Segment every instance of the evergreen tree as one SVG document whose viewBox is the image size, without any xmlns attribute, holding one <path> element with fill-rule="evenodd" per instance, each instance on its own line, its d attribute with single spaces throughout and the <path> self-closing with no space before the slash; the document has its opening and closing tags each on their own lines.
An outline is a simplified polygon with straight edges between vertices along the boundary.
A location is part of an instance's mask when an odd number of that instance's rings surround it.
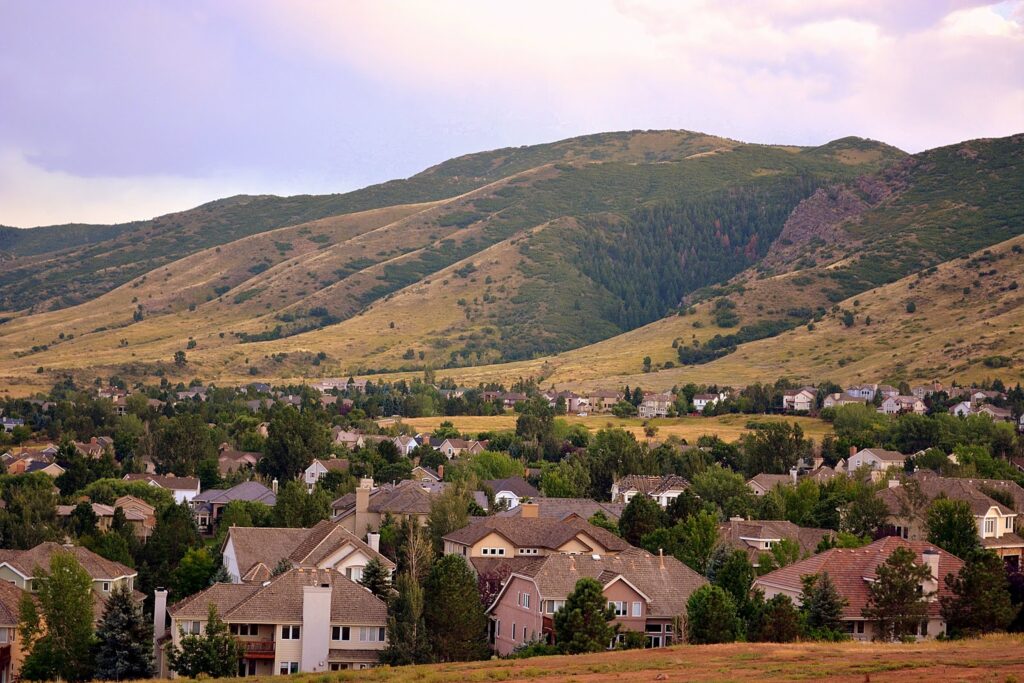
<svg viewBox="0 0 1024 683">
<path fill-rule="evenodd" d="M 765 642 L 793 642 L 800 636 L 801 626 L 800 614 L 789 596 L 780 593 L 774 596 L 763 604 L 759 610 L 756 628 L 749 630 L 748 639 L 752 641 Z"/>
<path fill-rule="evenodd" d="M 98 517 L 93 509 L 91 504 L 83 501 L 77 504 L 72 511 L 68 521 L 68 530 L 74 537 L 81 537 L 87 535 L 97 534 Z"/>
<path fill-rule="evenodd" d="M 842 638 L 842 623 L 843 609 L 847 603 L 846 599 L 841 597 L 828 573 L 822 573 L 802 576 L 801 612 L 807 636 L 814 639 L 835 640 Z"/>
<path fill-rule="evenodd" d="M 687 641 L 693 644 L 708 644 L 734 642 L 740 633 L 742 625 L 737 613 L 737 609 L 731 595 L 722 588 L 709 584 L 705 584 L 692 593 L 687 603 Z"/>
<path fill-rule="evenodd" d="M 52 554 L 49 571 L 40 569 L 34 580 L 39 607 L 34 624 L 25 621 L 33 617 L 32 611 L 23 601 L 19 629 L 27 642 L 31 642 L 32 647 L 23 664 L 22 677 L 32 680 L 49 680 L 61 678 L 71 681 L 89 680 L 93 674 L 92 646 L 94 641 L 92 604 L 93 598 L 91 577 L 72 554 L 64 552 Z M 40 631 L 39 622 L 44 625 Z"/>
<path fill-rule="evenodd" d="M 391 594 L 391 583 L 389 573 L 386 567 L 382 564 L 378 558 L 372 558 L 367 564 L 363 570 L 359 583 L 370 591 L 379 598 L 387 600 Z"/>
<path fill-rule="evenodd" d="M 448 534 L 467 525 L 469 520 L 469 506 L 473 499 L 464 482 L 454 482 L 432 501 L 428 517 L 427 524 L 434 550 L 437 554 L 441 554 L 443 550 L 443 537 Z"/>
<path fill-rule="evenodd" d="M 486 657 L 488 652 L 486 634 L 488 621 L 478 594 L 476 577 L 464 558 L 458 555 L 447 555 L 435 562 L 431 569 L 424 588 L 427 598 L 424 615 L 433 650 L 442 661 L 470 661 Z"/>
<path fill-rule="evenodd" d="M 297 480 L 286 482 L 279 491 L 273 510 L 273 515 L 277 526 L 295 528 L 310 528 L 330 516 L 330 506 L 331 502 L 330 493 L 317 486 L 312 493 L 308 493 L 304 485 Z"/>
<path fill-rule="evenodd" d="M 423 589 L 416 577 L 408 573 L 401 573 L 395 581 L 396 595 L 390 606 L 388 622 L 388 643 L 380 658 L 382 663 L 394 666 L 425 663 L 432 661 L 432 654 L 424 614 L 424 598 Z"/>
<path fill-rule="evenodd" d="M 97 631 L 96 666 L 95 678 L 106 680 L 143 679 L 153 677 L 152 647 L 153 627 L 144 616 L 140 606 L 135 603 L 127 586 L 122 585 L 114 589 L 107 601 L 105 611 Z"/>
<path fill-rule="evenodd" d="M 722 588 L 730 594 L 738 610 L 742 613 L 749 598 L 751 589 L 755 576 L 755 572 L 746 552 L 741 550 L 726 550 L 722 559 L 717 562 L 712 562 L 709 571 L 709 579 L 713 584 Z"/>
<path fill-rule="evenodd" d="M 928 540 L 951 554 L 961 558 L 970 558 L 980 547 L 977 525 L 969 504 L 962 500 L 953 500 L 940 496 L 934 500 L 928 509 L 926 519 L 928 531 Z"/>
<path fill-rule="evenodd" d="M 868 605 L 861 611 L 865 618 L 876 622 L 878 637 L 886 641 L 898 640 L 906 636 L 913 635 L 919 625 L 927 617 L 927 599 L 931 596 L 920 590 L 921 583 L 931 578 L 929 567 L 916 562 L 916 552 L 906 547 L 898 547 L 876 570 L 876 580 L 868 585 Z"/>
<path fill-rule="evenodd" d="M 294 481 L 311 462 L 315 458 L 323 457 L 330 452 L 331 445 L 330 434 L 326 426 L 319 422 L 311 411 L 300 411 L 289 405 L 271 417 L 268 427 L 268 435 L 264 447 L 264 456 L 258 463 L 259 472 L 283 482 Z"/>
<path fill-rule="evenodd" d="M 991 552 L 975 552 L 963 565 L 957 575 L 950 574 L 945 577 L 945 582 L 952 594 L 940 596 L 942 617 L 946 620 L 949 634 L 955 637 L 977 635 L 1006 629 L 1013 620 L 1017 612 L 1011 600 L 1010 585 L 1003 560 Z"/>
<path fill-rule="evenodd" d="M 560 651 L 570 654 L 604 651 L 608 648 L 615 633 L 615 629 L 610 622 L 615 618 L 614 610 L 609 606 L 601 585 L 597 580 L 587 577 L 578 580 L 573 590 L 567 597 L 563 608 L 554 614 L 554 624 L 557 644 Z"/>
<path fill-rule="evenodd" d="M 190 549 L 201 547 L 202 541 L 191 510 L 186 503 L 171 505 L 159 513 L 154 531 L 141 552 L 140 573 L 141 591 L 148 593 L 159 586 L 172 586 L 172 571 Z"/>
<path fill-rule="evenodd" d="M 619 521 L 620 535 L 632 545 L 639 546 L 643 536 L 654 531 L 664 525 L 664 514 L 657 502 L 642 493 L 638 493 L 631 498 L 621 515 Z"/>
<path fill-rule="evenodd" d="M 210 604 L 208 614 L 208 618 L 203 634 L 186 634 L 182 632 L 179 646 L 170 645 L 167 655 L 169 668 L 179 675 L 194 678 L 202 676 L 217 678 L 237 675 L 239 662 L 244 653 L 244 647 L 239 640 L 230 634 L 228 627 L 219 617 L 215 605 Z"/>
<path fill-rule="evenodd" d="M 681 494 L 670 501 L 665 510 L 666 520 L 666 524 L 673 525 L 686 520 L 691 516 L 703 509 L 703 504 L 691 490 L 687 488 Z M 692 448 L 687 454 L 698 450 Z"/>
</svg>

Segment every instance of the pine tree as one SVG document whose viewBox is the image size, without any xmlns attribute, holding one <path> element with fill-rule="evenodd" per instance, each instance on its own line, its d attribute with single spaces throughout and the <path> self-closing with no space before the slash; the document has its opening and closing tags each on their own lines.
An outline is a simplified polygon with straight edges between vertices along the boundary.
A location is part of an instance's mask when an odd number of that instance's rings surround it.
<svg viewBox="0 0 1024 683">
<path fill-rule="evenodd" d="M 740 633 L 742 625 L 737 613 L 737 609 L 731 595 L 723 589 L 717 586 L 705 584 L 692 593 L 687 603 L 687 641 L 693 644 L 708 644 L 734 642 Z"/>
<path fill-rule="evenodd" d="M 216 606 L 210 604 L 206 626 L 202 634 L 182 634 L 179 646 L 171 645 L 168 651 L 168 664 L 171 669 L 180 675 L 195 678 L 202 675 L 215 678 L 237 675 L 239 662 L 244 653 L 244 647 L 239 640 L 230 634 L 228 627 L 218 616 Z"/>
<path fill-rule="evenodd" d="M 750 592 L 755 576 L 755 572 L 746 552 L 741 550 L 732 550 L 724 552 L 724 557 L 717 562 L 712 562 L 708 572 L 709 578 L 713 584 L 722 588 L 730 594 L 739 610 L 742 611 L 749 598 Z M 717 553 L 713 559 L 717 559 Z"/>
<path fill-rule="evenodd" d="M 424 592 L 427 597 L 424 613 L 425 621 L 434 651 L 442 661 L 468 661 L 484 658 L 488 652 L 486 633 L 488 620 L 478 594 L 476 577 L 463 557 L 456 555 L 447 555 L 435 562 L 426 581 Z"/>
<path fill-rule="evenodd" d="M 368 589 L 376 596 L 386 601 L 391 594 L 391 584 L 389 572 L 385 566 L 380 562 L 378 558 L 372 558 L 363 570 L 362 576 L 359 581 L 360 584 Z"/>
<path fill-rule="evenodd" d="M 402 573 L 396 579 L 395 586 L 397 593 L 391 604 L 388 622 L 388 644 L 380 656 L 381 662 L 393 666 L 426 663 L 433 659 L 424 616 L 424 598 L 423 589 L 416 578 L 408 573 Z"/>
<path fill-rule="evenodd" d="M 657 502 L 642 493 L 638 493 L 632 497 L 620 516 L 619 529 L 622 537 L 632 545 L 639 546 L 643 536 L 656 530 L 664 524 L 664 514 Z"/>
<path fill-rule="evenodd" d="M 122 585 L 114 589 L 107 602 L 104 614 L 97 631 L 96 666 L 95 678 L 107 680 L 142 679 L 149 678 L 153 676 L 152 646 L 152 626 L 145 618 L 140 607 L 135 603 L 127 586 Z"/>
<path fill-rule="evenodd" d="M 892 641 L 914 634 L 918 626 L 927 616 L 927 600 L 930 596 L 920 590 L 921 583 L 931 578 L 929 566 L 916 563 L 916 552 L 906 547 L 901 547 L 894 550 L 886 561 L 876 568 L 876 580 L 868 585 L 868 604 L 862 611 L 863 617 L 877 622 L 877 631 L 881 640 Z"/>
<path fill-rule="evenodd" d="M 597 580 L 587 577 L 578 580 L 573 590 L 567 597 L 563 608 L 554 614 L 554 623 L 557 643 L 560 650 L 565 653 L 573 654 L 605 651 L 616 633 L 611 623 L 615 616 L 604 595 L 602 586 Z"/>
<path fill-rule="evenodd" d="M 843 610 L 847 602 L 839 593 L 830 577 L 827 573 L 806 575 L 802 577 L 801 612 L 803 616 L 807 637 L 817 639 L 836 640 L 841 637 Z"/>
<path fill-rule="evenodd" d="M 758 626 L 755 632 L 749 634 L 749 640 L 764 642 L 794 642 L 800 635 L 800 615 L 789 596 L 780 593 L 767 601 L 760 612 Z"/>
<path fill-rule="evenodd" d="M 942 617 L 947 621 L 949 634 L 955 637 L 977 635 L 1006 629 L 1014 619 L 1017 611 L 1011 600 L 1010 585 L 1003 561 L 992 552 L 979 552 L 971 556 L 956 575 L 948 574 L 945 581 L 952 594 L 940 596 Z"/>
</svg>

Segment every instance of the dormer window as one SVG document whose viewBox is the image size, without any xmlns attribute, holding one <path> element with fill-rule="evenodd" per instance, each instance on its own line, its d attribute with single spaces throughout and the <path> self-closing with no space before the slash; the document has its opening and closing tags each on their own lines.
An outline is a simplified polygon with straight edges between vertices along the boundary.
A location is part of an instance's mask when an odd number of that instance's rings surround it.
<svg viewBox="0 0 1024 683">
<path fill-rule="evenodd" d="M 985 534 L 994 534 L 996 530 L 996 520 L 993 518 L 986 518 L 984 524 Z"/>
</svg>

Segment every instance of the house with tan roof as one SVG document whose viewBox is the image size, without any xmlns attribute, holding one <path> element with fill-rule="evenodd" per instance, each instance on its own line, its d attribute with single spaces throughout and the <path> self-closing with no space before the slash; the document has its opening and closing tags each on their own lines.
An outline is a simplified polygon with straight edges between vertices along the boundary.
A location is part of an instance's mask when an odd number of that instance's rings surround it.
<svg viewBox="0 0 1024 683">
<path fill-rule="evenodd" d="M 260 452 L 253 452 L 239 451 L 225 443 L 220 445 L 218 455 L 218 470 L 221 476 L 226 476 L 244 470 L 254 470 L 262 456 Z"/>
<path fill-rule="evenodd" d="M 346 458 L 328 458 L 320 459 L 318 458 L 313 460 L 303 473 L 303 480 L 308 493 L 312 493 L 317 483 L 327 475 L 327 473 L 333 471 L 341 473 L 347 473 L 349 469 L 349 460 Z"/>
<path fill-rule="evenodd" d="M 788 486 L 796 483 L 796 471 L 792 474 L 779 474 L 759 473 L 747 481 L 747 485 L 753 492 L 756 496 L 763 496 L 779 486 Z"/>
<path fill-rule="evenodd" d="M 337 523 L 324 520 L 309 529 L 248 527 L 231 527 L 221 547 L 224 567 L 233 582 L 259 582 L 269 579 L 274 570 L 284 561 L 295 567 L 312 567 L 336 571 L 355 581 L 359 581 L 367 564 L 375 558 L 388 569 L 394 571 L 395 564 L 379 552 L 379 535 L 371 532 L 365 542 Z"/>
<path fill-rule="evenodd" d="M 815 406 L 817 395 L 817 390 L 813 387 L 808 387 L 792 390 L 784 390 L 782 398 L 782 410 L 789 412 L 810 412 Z"/>
<path fill-rule="evenodd" d="M 508 517 L 521 517 L 525 518 L 536 517 L 563 519 L 574 516 L 584 520 L 588 520 L 599 512 L 612 522 L 617 522 L 626 504 L 618 503 L 600 502 L 585 498 L 554 498 L 541 496 L 533 499 L 527 503 L 522 503 L 517 507 L 497 512 L 495 516 Z"/>
<path fill-rule="evenodd" d="M 368 531 L 379 530 L 384 517 L 388 515 L 397 520 L 411 517 L 421 524 L 425 524 L 435 495 L 439 494 L 444 488 L 444 483 L 406 480 L 394 485 L 386 485 L 375 487 L 372 479 L 364 478 L 354 492 L 341 497 L 332 503 L 332 518 L 358 537 L 365 537 Z"/>
<path fill-rule="evenodd" d="M 512 509 L 520 505 L 523 501 L 530 500 L 540 497 L 540 492 L 522 477 L 511 477 L 502 479 L 486 480 L 480 483 L 492 491 L 495 505 L 504 505 L 507 509 Z"/>
<path fill-rule="evenodd" d="M 576 517 L 570 517 L 565 519 L 521 517 L 517 518 L 490 516 L 479 519 L 460 529 L 443 537 L 444 555 L 455 554 L 468 558 L 486 557 L 531 557 L 562 553 L 597 555 L 614 554 L 630 548 L 629 544 L 611 532 Z"/>
<path fill-rule="evenodd" d="M 611 489 L 611 498 L 612 502 L 627 504 L 636 495 L 641 494 L 653 498 L 663 509 L 689 487 L 689 482 L 677 475 L 628 475 L 613 482 Z"/>
<path fill-rule="evenodd" d="M 874 480 L 879 479 L 888 470 L 894 468 L 902 469 L 908 456 L 899 452 L 878 448 L 867 448 L 851 453 L 847 463 L 847 470 L 851 473 L 864 466 L 868 467 Z"/>
<path fill-rule="evenodd" d="M 387 642 L 387 605 L 366 589 L 336 571 L 323 569 L 295 568 L 261 583 L 243 584 L 216 584 L 171 606 L 168 611 L 170 618 L 170 641 L 177 647 L 185 635 L 204 633 L 211 604 L 216 607 L 218 615 L 243 645 L 244 653 L 239 665 L 240 675 L 281 675 L 371 668 L 375 666 Z M 157 633 L 158 642 L 165 634 Z"/>
<path fill-rule="evenodd" d="M 20 607 L 25 591 L 13 584 L 5 582 L 0 582 L 0 681 L 7 683 L 18 679 L 18 674 L 26 654 L 18 628 L 20 620 Z"/>
<path fill-rule="evenodd" d="M 798 544 L 802 556 L 813 555 L 823 539 L 834 534 L 832 530 L 801 527 L 785 520 L 754 520 L 732 519 L 719 526 L 719 540 L 730 547 L 747 553 L 751 562 L 755 568 L 759 566 L 762 555 L 769 552 L 784 539 Z"/>
<path fill-rule="evenodd" d="M 893 535 L 912 541 L 925 541 L 928 535 L 926 516 L 928 506 L 938 497 L 967 502 L 975 519 L 979 539 L 983 547 L 993 551 L 1011 566 L 1021 567 L 1021 557 L 1024 552 L 1024 539 L 1015 532 L 1019 512 L 990 497 L 986 492 L 986 488 L 991 492 L 996 488 L 971 479 L 947 477 L 918 473 L 902 482 L 897 480 L 891 481 L 889 487 L 878 492 L 877 496 L 885 503 L 890 515 L 888 530 Z M 1024 495 L 1024 490 L 1013 482 L 1005 482 L 1011 484 Z M 915 506 L 915 500 L 924 503 Z"/>
<path fill-rule="evenodd" d="M 923 400 L 912 395 L 887 396 L 882 402 L 877 412 L 888 414 L 895 414 L 912 413 L 922 415 L 927 412 L 927 408 Z"/>
<path fill-rule="evenodd" d="M 219 520 L 225 507 L 232 502 L 239 501 L 258 503 L 272 507 L 276 504 L 276 491 L 256 481 L 246 481 L 225 490 L 219 489 L 209 489 L 194 497 L 190 502 L 198 526 L 202 533 L 211 533 Z"/>
<path fill-rule="evenodd" d="M 601 413 L 610 412 L 612 409 L 622 398 L 621 392 L 606 390 L 597 390 L 588 393 L 587 398 L 591 411 Z"/>
<path fill-rule="evenodd" d="M 354 450 L 363 447 L 365 443 L 364 435 L 355 431 L 346 430 L 341 427 L 334 427 L 332 430 L 332 440 L 334 444 L 344 446 L 350 450 Z"/>
<path fill-rule="evenodd" d="M 97 528 L 102 532 L 108 532 L 112 527 L 116 509 L 121 508 L 126 520 L 131 527 L 135 536 L 140 539 L 145 539 L 149 537 L 155 527 L 155 508 L 136 498 L 129 496 L 124 496 L 112 505 L 108 505 L 97 503 L 90 503 L 93 512 L 97 518 Z M 58 505 L 56 509 L 58 518 L 66 519 L 70 517 L 77 505 Z M 142 508 L 139 503 L 148 507 L 148 511 Z M 137 503 L 130 503 L 124 499 L 129 499 Z M 117 505 L 119 501 L 123 505 Z"/>
<path fill-rule="evenodd" d="M 843 623 L 847 634 L 854 640 L 869 641 L 876 636 L 876 624 L 864 618 L 862 611 L 868 604 L 869 595 L 868 586 L 877 579 L 876 569 L 886 561 L 896 548 L 907 547 L 915 552 L 918 563 L 929 567 L 932 576 L 921 584 L 923 594 L 928 595 L 927 620 L 918 628 L 917 639 L 933 638 L 946 632 L 946 624 L 940 613 L 939 598 L 951 594 L 944 580 L 949 573 L 956 574 L 963 565 L 963 561 L 932 544 L 893 537 L 886 537 L 862 548 L 852 549 L 833 548 L 759 577 L 754 582 L 753 587 L 763 591 L 766 599 L 782 594 L 789 596 L 797 606 L 801 604 L 802 576 L 816 574 L 828 574 L 840 595 L 847 601 L 842 613 Z"/>
<path fill-rule="evenodd" d="M 852 395 L 848 393 L 832 393 L 825 397 L 823 401 L 823 408 L 834 408 L 854 404 L 865 404 L 869 401 L 862 397 Z"/>
<path fill-rule="evenodd" d="M 175 503 L 189 502 L 200 493 L 200 479 L 193 477 L 178 477 L 172 474 L 162 475 L 154 475 L 142 473 L 128 473 L 122 478 L 127 481 L 142 481 L 153 487 L 168 489 L 174 497 Z"/>
<path fill-rule="evenodd" d="M 626 631 L 634 631 L 646 634 L 648 647 L 660 647 L 683 641 L 686 635 L 677 631 L 684 621 L 688 598 L 694 590 L 707 583 L 706 579 L 671 556 L 653 555 L 641 549 L 631 547 L 620 553 L 612 556 L 553 554 L 539 559 L 511 574 L 487 612 L 492 621 L 491 637 L 496 653 L 504 657 L 529 642 L 555 643 L 554 614 L 563 608 L 567 597 L 581 578 L 593 578 L 601 584 L 605 598 L 615 614 L 614 623 Z"/>
<path fill-rule="evenodd" d="M 658 417 L 666 417 L 674 402 L 674 396 L 670 393 L 645 393 L 642 401 L 638 407 L 638 416 L 642 419 L 648 419 Z"/>
<path fill-rule="evenodd" d="M 92 579 L 93 606 L 94 616 L 97 622 L 102 615 L 106 602 L 114 588 L 123 586 L 132 592 L 137 602 L 141 603 L 145 596 L 134 589 L 137 576 L 137 571 L 122 564 L 105 558 L 81 546 L 63 545 L 53 542 L 44 542 L 31 549 L 25 550 L 0 550 L 0 582 L 9 583 L 29 592 L 35 592 L 34 580 L 36 568 L 49 569 L 52 557 L 59 553 L 71 553 Z"/>
</svg>

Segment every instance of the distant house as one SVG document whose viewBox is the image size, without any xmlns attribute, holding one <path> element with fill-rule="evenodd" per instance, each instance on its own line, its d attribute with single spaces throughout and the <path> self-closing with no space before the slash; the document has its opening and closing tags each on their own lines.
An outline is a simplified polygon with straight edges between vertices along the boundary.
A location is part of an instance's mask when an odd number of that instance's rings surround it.
<svg viewBox="0 0 1024 683">
<path fill-rule="evenodd" d="M 795 472 L 791 475 L 760 473 L 747 481 L 747 485 L 753 492 L 756 496 L 763 496 L 778 486 L 785 486 L 795 484 L 796 477 Z"/>
<path fill-rule="evenodd" d="M 314 459 L 310 465 L 305 469 L 303 477 L 308 492 L 312 493 L 317 483 L 326 476 L 328 472 L 333 471 L 347 473 L 349 469 L 349 460 L 345 458 L 326 458 L 324 459 Z"/>
<path fill-rule="evenodd" d="M 1011 409 L 1002 408 L 989 404 L 984 404 L 977 408 L 977 414 L 987 414 L 993 421 L 1008 422 L 1013 422 L 1013 417 Z"/>
<path fill-rule="evenodd" d="M 234 501 L 242 501 L 260 503 L 271 507 L 276 504 L 276 492 L 256 481 L 247 481 L 225 490 L 217 489 L 210 489 L 199 494 L 192 498 L 191 503 L 194 515 L 201 532 L 208 533 L 212 532 L 224 509 L 228 504 Z"/>
<path fill-rule="evenodd" d="M 540 497 L 540 492 L 521 477 L 512 477 L 510 478 L 483 481 L 482 484 L 493 490 L 495 505 L 504 503 L 508 509 L 516 508 L 524 499 L 532 499 Z"/>
<path fill-rule="evenodd" d="M 65 473 L 65 469 L 55 462 L 51 462 L 44 460 L 32 460 L 27 462 L 23 472 L 27 474 L 34 473 L 42 473 L 55 478 Z"/>
<path fill-rule="evenodd" d="M 200 493 L 200 479 L 192 477 L 177 477 L 171 474 L 165 475 L 154 475 L 138 473 L 125 474 L 123 479 L 129 481 L 141 481 L 155 487 L 169 490 L 174 497 L 176 503 L 190 502 Z"/>
<path fill-rule="evenodd" d="M 472 455 L 486 450 L 484 443 L 476 440 L 466 440 L 459 438 L 446 438 L 436 448 L 448 458 L 452 459 L 466 455 Z"/>
<path fill-rule="evenodd" d="M 847 394 L 864 399 L 868 402 L 873 402 L 878 388 L 877 384 L 863 384 L 861 385 L 853 385 L 846 390 Z"/>
<path fill-rule="evenodd" d="M 399 453 L 404 456 L 408 456 L 420 445 L 413 436 L 400 435 L 393 438 L 392 441 L 398 449 Z"/>
<path fill-rule="evenodd" d="M 795 390 L 784 390 L 782 400 L 782 407 L 784 411 L 797 412 L 807 412 L 812 410 L 815 406 L 817 394 L 816 390 L 812 387 L 805 387 Z"/>
<path fill-rule="evenodd" d="M 587 397 L 589 405 L 590 411 L 602 413 L 610 412 L 615 405 L 623 398 L 620 392 L 604 390 L 599 390 L 590 392 Z"/>
<path fill-rule="evenodd" d="M 255 468 L 262 455 L 261 453 L 240 451 L 233 448 L 224 442 L 219 448 L 218 457 L 218 470 L 222 477 L 243 470 Z"/>
<path fill-rule="evenodd" d="M 922 399 L 912 396 L 897 395 L 884 398 L 878 412 L 889 414 L 911 413 L 920 414 L 926 414 L 927 408 Z"/>
<path fill-rule="evenodd" d="M 533 498 L 530 502 L 522 502 L 517 507 L 497 512 L 496 516 L 529 518 L 536 517 L 563 519 L 574 516 L 584 520 L 588 520 L 597 513 L 603 514 L 608 520 L 617 523 L 625 507 L 623 503 L 600 502 L 585 498 L 552 498 L 541 496 Z"/>
<path fill-rule="evenodd" d="M 846 393 L 834 393 L 827 396 L 823 402 L 823 408 L 835 408 L 856 403 L 863 404 L 867 404 L 867 399 Z"/>
<path fill-rule="evenodd" d="M 19 680 L 19 674 L 21 666 L 27 653 L 22 641 L 22 637 L 18 629 L 20 618 L 20 610 L 22 602 L 27 593 L 22 589 L 11 583 L 3 581 L 0 585 L 0 639 L 0 681 L 6 682 Z"/>
<path fill-rule="evenodd" d="M 332 439 L 334 444 L 340 445 L 344 446 L 350 450 L 363 447 L 365 443 L 364 435 L 357 432 L 345 430 L 340 427 L 334 427 L 332 431 Z"/>
<path fill-rule="evenodd" d="M 859 468 L 866 465 L 875 473 L 882 473 L 891 468 L 903 468 L 908 456 L 896 451 L 891 451 L 877 448 L 863 449 L 854 453 L 849 457 L 847 465 L 848 471 L 852 473 Z"/>
<path fill-rule="evenodd" d="M 467 558 L 485 557 L 530 557 L 564 553 L 595 555 L 607 555 L 621 552 L 631 547 L 628 543 L 605 529 L 590 524 L 586 521 L 573 517 L 562 520 L 551 518 L 517 518 L 491 516 L 481 518 L 458 530 L 443 537 L 445 555 L 457 554 Z"/>
<path fill-rule="evenodd" d="M 15 427 L 24 426 L 25 423 L 23 419 L 19 418 L 14 418 L 2 417 L 0 420 L 0 431 L 7 432 L 13 432 Z"/>
<path fill-rule="evenodd" d="M 755 568 L 760 566 L 761 555 L 769 552 L 784 539 L 796 543 L 802 556 L 812 555 L 825 537 L 835 533 L 831 530 L 801 527 L 784 520 L 751 520 L 733 519 L 719 526 L 719 538 L 721 542 L 733 548 L 748 553 L 751 562 Z"/>
<path fill-rule="evenodd" d="M 638 416 L 643 419 L 647 419 L 666 416 L 674 403 L 674 396 L 669 393 L 645 393 L 642 401 L 638 407 Z"/>
<path fill-rule="evenodd" d="M 155 519 L 151 513 L 148 515 L 133 506 L 126 509 L 122 508 L 125 517 L 132 529 L 135 536 L 141 539 L 149 538 L 155 526 Z M 92 503 L 91 507 L 97 518 L 97 527 L 100 532 L 108 532 L 111 528 L 116 509 L 123 506 Z M 77 505 L 57 505 L 57 516 L 63 519 L 69 518 Z"/>
<path fill-rule="evenodd" d="M 443 465 L 439 466 L 438 470 L 422 465 L 418 465 L 412 468 L 412 477 L 414 480 L 426 482 L 440 482 L 443 478 Z"/>
<path fill-rule="evenodd" d="M 709 393 L 699 393 L 694 395 L 693 400 L 693 404 L 695 412 L 703 412 L 708 405 L 715 405 L 724 399 L 721 394 Z"/>
<path fill-rule="evenodd" d="M 799 607 L 803 588 L 802 576 L 827 573 L 840 594 L 846 601 L 841 614 L 846 633 L 854 640 L 871 641 L 876 635 L 877 624 L 864 618 L 862 611 L 868 603 L 868 586 L 877 579 L 877 569 L 897 548 L 906 547 L 914 551 L 918 563 L 927 566 L 931 576 L 921 584 L 920 591 L 929 595 L 926 618 L 917 629 L 917 639 L 932 638 L 946 633 L 946 625 L 940 610 L 940 597 L 950 596 L 951 592 L 944 579 L 949 574 L 956 574 L 963 565 L 963 561 L 931 544 L 919 541 L 909 541 L 894 537 L 887 537 L 859 549 L 831 549 L 759 577 L 754 582 L 754 588 L 762 590 L 766 600 L 780 594 L 787 595 Z"/>
<path fill-rule="evenodd" d="M 951 407 L 949 412 L 959 417 L 965 417 L 973 413 L 973 404 L 969 401 L 962 401 Z"/>
<path fill-rule="evenodd" d="M 676 475 L 627 475 L 614 482 L 611 488 L 611 496 L 612 502 L 628 504 L 631 499 L 638 494 L 645 495 L 651 498 L 664 508 L 689 487 L 689 483 L 683 478 Z"/>
<path fill-rule="evenodd" d="M 358 536 L 363 537 L 369 531 L 378 530 L 386 516 L 397 520 L 410 518 L 425 526 L 433 500 L 448 486 L 443 482 L 434 482 L 406 480 L 393 485 L 375 486 L 372 479 L 364 478 L 354 492 L 341 497 L 332 503 L 333 519 Z M 477 492 L 476 503 L 486 510 L 487 500 L 482 492 Z"/>
</svg>

